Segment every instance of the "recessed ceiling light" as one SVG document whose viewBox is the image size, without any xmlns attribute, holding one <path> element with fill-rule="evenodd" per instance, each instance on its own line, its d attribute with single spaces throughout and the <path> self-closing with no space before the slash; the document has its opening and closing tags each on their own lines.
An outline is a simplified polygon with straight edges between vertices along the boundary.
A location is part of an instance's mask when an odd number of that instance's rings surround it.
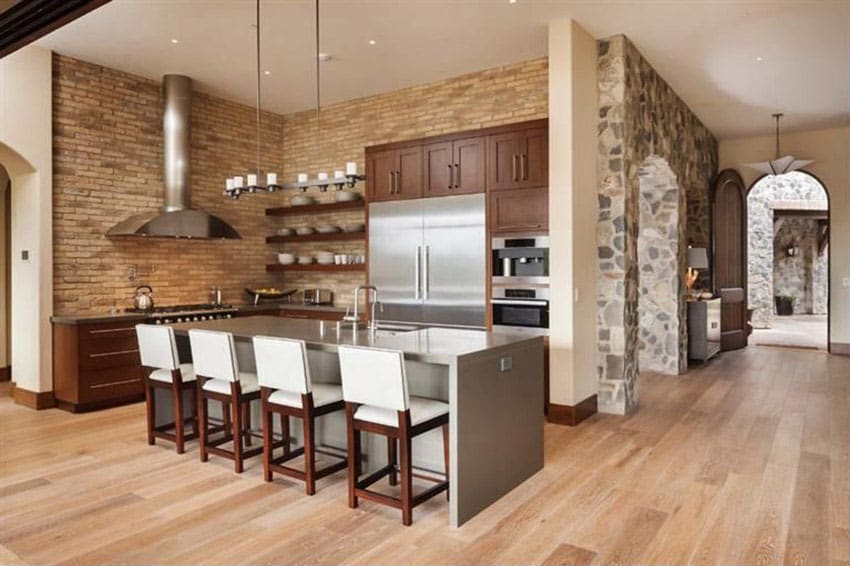
<svg viewBox="0 0 850 566">
<path fill-rule="evenodd" d="M 327 53 L 321 52 L 318 54 L 318 58 L 320 62 L 326 62 L 332 59 L 332 55 Z"/>
<path fill-rule="evenodd" d="M 171 43 L 175 44 L 179 43 L 179 40 L 175 38 L 172 38 L 171 41 Z"/>
<path fill-rule="evenodd" d="M 757 62 L 761 62 L 763 61 L 763 57 L 759 56 L 757 56 L 756 59 Z"/>
<path fill-rule="evenodd" d="M 267 70 L 266 71 L 265 69 L 264 74 L 267 76 L 271 74 L 271 71 Z"/>
<path fill-rule="evenodd" d="M 373 40 L 369 40 L 368 43 L 370 45 L 376 45 L 376 40 L 372 39 Z"/>
<path fill-rule="evenodd" d="M 517 0 L 508 0 L 508 3 L 511 4 L 516 4 L 517 2 Z"/>
</svg>

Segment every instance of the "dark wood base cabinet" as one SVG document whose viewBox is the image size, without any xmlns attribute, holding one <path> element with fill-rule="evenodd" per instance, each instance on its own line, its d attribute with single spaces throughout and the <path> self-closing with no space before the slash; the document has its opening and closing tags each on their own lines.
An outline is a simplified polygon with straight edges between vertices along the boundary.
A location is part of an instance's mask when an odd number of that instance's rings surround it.
<svg viewBox="0 0 850 566">
<path fill-rule="evenodd" d="M 125 322 L 67 324 L 53 322 L 53 379 L 54 393 L 58 407 L 73 412 L 82 412 L 144 400 L 143 376 L 135 330 L 135 321 Z"/>
</svg>

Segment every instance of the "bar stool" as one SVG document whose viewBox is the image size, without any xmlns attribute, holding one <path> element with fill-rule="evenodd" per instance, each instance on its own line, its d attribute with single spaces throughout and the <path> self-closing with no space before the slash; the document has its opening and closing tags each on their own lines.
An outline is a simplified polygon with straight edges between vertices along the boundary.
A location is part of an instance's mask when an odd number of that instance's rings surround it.
<svg viewBox="0 0 850 566">
<path fill-rule="evenodd" d="M 301 340 L 257 336 L 253 340 L 258 378 L 261 389 L 263 421 L 264 475 L 266 481 L 271 481 L 275 472 L 304 481 L 307 495 L 315 494 L 315 481 L 347 467 L 346 458 L 317 448 L 315 444 L 315 424 L 317 417 L 345 409 L 340 385 L 312 383 L 310 369 L 305 342 Z M 290 450 L 289 416 L 303 419 L 304 445 L 294 450 Z M 281 442 L 273 443 L 272 426 L 274 413 L 280 415 L 283 438 Z M 315 457 L 317 452 L 342 459 L 317 470 Z M 304 471 L 283 464 L 303 454 L 304 458 Z M 283 446 L 283 455 L 277 458 L 272 457 L 274 449 Z"/>
<path fill-rule="evenodd" d="M 140 324 L 136 327 L 141 363 L 145 370 L 145 386 L 147 433 L 148 445 L 155 445 L 155 438 L 161 438 L 174 442 L 178 454 L 184 453 L 184 442 L 198 437 L 198 419 L 196 387 L 196 380 L 193 365 L 189 363 L 180 364 L 173 328 L 166 326 Z M 173 421 L 156 427 L 155 420 L 156 414 L 155 389 L 164 389 L 171 392 L 173 401 Z M 188 418 L 184 417 L 184 391 L 191 390 L 192 415 Z M 189 435 L 184 430 L 187 421 L 191 421 L 192 431 Z M 168 431 L 173 428 L 173 432 Z"/>
<path fill-rule="evenodd" d="M 348 435 L 348 480 L 349 506 L 356 509 L 359 497 L 401 509 L 403 525 L 407 526 L 412 523 L 412 508 L 449 488 L 448 431 L 449 405 L 445 402 L 409 395 L 403 355 L 400 351 L 350 346 L 339 346 L 339 353 Z M 417 495 L 412 494 L 412 441 L 414 437 L 438 427 L 442 427 L 446 479 Z M 361 430 L 386 436 L 388 441 L 388 465 L 361 479 Z M 366 489 L 385 476 L 389 476 L 390 484 L 394 486 L 396 477 L 395 440 L 399 443 L 399 470 L 401 478 L 401 497 L 397 498 Z"/>
<path fill-rule="evenodd" d="M 257 374 L 239 371 L 233 335 L 227 332 L 191 329 L 188 333 L 198 385 L 200 432 L 200 461 L 207 461 L 209 453 L 234 460 L 235 473 L 242 473 L 244 466 L 244 460 L 262 453 L 262 446 L 250 448 L 253 433 L 250 429 L 250 402 L 260 398 Z M 208 403 L 210 399 L 221 402 L 224 427 L 209 429 Z M 211 441 L 209 436 L 223 429 L 223 437 Z M 233 450 L 224 449 L 220 446 L 232 440 Z"/>
</svg>

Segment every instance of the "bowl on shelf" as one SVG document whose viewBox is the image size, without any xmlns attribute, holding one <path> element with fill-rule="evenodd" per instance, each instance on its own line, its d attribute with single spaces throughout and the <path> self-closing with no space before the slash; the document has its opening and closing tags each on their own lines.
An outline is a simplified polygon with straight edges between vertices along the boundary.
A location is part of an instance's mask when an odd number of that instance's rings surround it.
<svg viewBox="0 0 850 566">
<path fill-rule="evenodd" d="M 351 223 L 343 226 L 343 230 L 348 233 L 364 232 L 365 228 L 365 223 Z"/>
<path fill-rule="evenodd" d="M 329 265 L 334 263 L 334 252 L 318 252 L 316 256 L 317 263 L 324 265 Z"/>
<path fill-rule="evenodd" d="M 296 259 L 295 254 L 285 253 L 278 253 L 278 262 L 283 265 L 290 265 L 295 263 Z"/>
<path fill-rule="evenodd" d="M 308 195 L 299 194 L 294 196 L 290 199 L 290 204 L 293 206 L 303 206 L 315 204 L 315 199 Z"/>
<path fill-rule="evenodd" d="M 344 190 L 339 190 L 334 193 L 334 200 L 337 202 L 349 202 L 359 200 L 361 197 L 360 193 L 354 191 Z"/>
<path fill-rule="evenodd" d="M 282 236 L 291 236 L 296 232 L 291 228 L 285 227 L 277 230 L 277 235 Z"/>
<path fill-rule="evenodd" d="M 311 264 L 314 262 L 314 258 L 311 256 L 298 256 L 297 260 L 298 264 L 305 265 Z"/>
<path fill-rule="evenodd" d="M 313 234 L 314 232 L 314 228 L 310 226 L 303 226 L 305 227 L 300 227 L 295 229 L 296 234 L 301 236 Z"/>
<path fill-rule="evenodd" d="M 339 232 L 340 230 L 339 226 L 328 224 L 321 224 L 316 227 L 317 232 L 321 234 L 329 234 Z"/>
</svg>

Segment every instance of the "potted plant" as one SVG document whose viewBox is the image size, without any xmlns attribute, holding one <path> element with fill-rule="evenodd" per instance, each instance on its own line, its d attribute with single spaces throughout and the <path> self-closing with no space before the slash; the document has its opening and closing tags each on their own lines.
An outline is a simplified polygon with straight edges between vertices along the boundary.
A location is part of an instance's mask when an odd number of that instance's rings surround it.
<svg viewBox="0 0 850 566">
<path fill-rule="evenodd" d="M 782 316 L 788 316 L 793 315 L 793 309 L 795 300 L 795 296 L 789 295 L 775 295 L 775 302 L 776 314 Z"/>
</svg>

